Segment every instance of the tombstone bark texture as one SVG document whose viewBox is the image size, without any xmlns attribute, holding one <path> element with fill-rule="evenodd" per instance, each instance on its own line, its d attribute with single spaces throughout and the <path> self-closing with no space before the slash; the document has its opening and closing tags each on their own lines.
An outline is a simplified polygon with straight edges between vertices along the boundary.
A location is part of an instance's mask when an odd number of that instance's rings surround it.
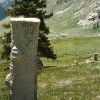
<svg viewBox="0 0 100 100">
<path fill-rule="evenodd" d="M 11 57 L 10 72 L 7 76 L 5 82 L 5 84 L 9 87 L 10 93 L 10 99 L 8 100 L 37 100 L 37 78 L 38 74 L 42 71 L 43 66 L 41 61 L 39 60 L 37 56 L 38 40 L 38 36 L 40 20 L 35 18 L 11 18 L 12 37 L 11 46 Z"/>
</svg>

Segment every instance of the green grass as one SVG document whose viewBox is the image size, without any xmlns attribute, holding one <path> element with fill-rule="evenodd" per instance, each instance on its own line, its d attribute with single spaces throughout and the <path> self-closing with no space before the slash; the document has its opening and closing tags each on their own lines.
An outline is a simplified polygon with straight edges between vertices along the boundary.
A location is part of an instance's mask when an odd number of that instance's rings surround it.
<svg viewBox="0 0 100 100">
<path fill-rule="evenodd" d="M 7 68 L 9 65 L 9 61 L 4 60 L 6 61 L 4 61 L 0 60 L 0 100 L 8 100 L 8 97 L 9 93 L 8 88 L 7 88 L 5 84 L 4 86 L 4 81 L 6 77 L 6 76 L 9 72 Z"/>
<path fill-rule="evenodd" d="M 55 54 L 57 54 L 57 58 L 58 57 L 56 61 L 50 60 L 51 59 L 42 58 L 43 62 L 44 62 L 44 66 L 63 66 L 77 63 L 73 61 L 77 60 L 78 63 L 81 63 L 86 61 L 86 59 L 91 59 L 91 56 L 92 58 L 94 53 L 98 53 L 99 56 L 100 54 L 100 37 L 73 37 L 71 38 L 57 39 L 51 40 L 52 46 L 53 44 Z"/>
<path fill-rule="evenodd" d="M 94 99 L 94 100 L 98 100 L 100 99 L 95 99 L 99 96 L 100 96 L 100 63 L 98 62 L 99 63 L 90 64 L 86 64 L 73 66 L 61 67 L 63 66 L 57 67 L 44 68 L 43 72 L 39 75 L 38 80 L 38 100 L 70 100 L 71 97 L 72 99 L 73 100 L 90 100 Z M 1 68 L 2 66 L 2 71 L 0 73 L 0 81 L 1 79 L 0 86 L 0 100 L 8 100 L 8 93 L 9 93 L 7 88 L 4 84 L 4 80 L 7 73 L 8 75 L 8 71 L 5 71 L 4 72 L 3 67 L 8 65 L 5 64 L 9 63 L 8 64 L 10 63 L 5 61 L 4 62 L 0 64 Z M 4 63 L 5 62 L 7 63 Z"/>
<path fill-rule="evenodd" d="M 71 97 L 72 99 L 73 100 L 96 100 L 96 97 L 100 95 L 100 89 L 99 91 L 100 83 L 99 85 L 100 79 L 100 66 L 99 68 L 100 63 L 95 63 L 97 64 L 88 64 L 80 65 L 65 67 L 59 66 L 61 67 L 55 67 L 44 69 L 44 70 L 40 76 L 39 74 L 38 83 L 38 92 L 39 100 L 70 100 Z"/>
<path fill-rule="evenodd" d="M 100 92 L 100 60 L 94 63 L 83 64 L 79 65 L 80 64 L 75 64 L 74 59 L 75 61 L 76 57 L 78 62 L 82 62 L 91 57 L 95 51 L 98 51 L 98 53 L 100 52 L 99 49 L 100 41 L 99 37 L 83 37 L 77 38 L 79 37 L 75 37 L 71 38 L 57 39 L 51 40 L 51 42 L 54 47 L 55 53 L 58 52 L 57 55 L 58 57 L 56 61 L 51 60 L 43 58 L 41 58 L 43 62 L 44 66 L 46 66 L 43 70 L 43 72 L 39 75 L 38 80 L 38 100 L 99 100 Z M 4 85 L 4 82 L 6 75 L 10 72 L 8 71 L 9 61 L 4 60 L 0 60 L 0 100 L 8 100 L 9 96 L 8 88 Z M 78 51 L 76 54 L 76 48 L 78 46 Z"/>
<path fill-rule="evenodd" d="M 0 57 L 1 59 L 2 48 L 1 39 L 0 42 Z"/>
</svg>

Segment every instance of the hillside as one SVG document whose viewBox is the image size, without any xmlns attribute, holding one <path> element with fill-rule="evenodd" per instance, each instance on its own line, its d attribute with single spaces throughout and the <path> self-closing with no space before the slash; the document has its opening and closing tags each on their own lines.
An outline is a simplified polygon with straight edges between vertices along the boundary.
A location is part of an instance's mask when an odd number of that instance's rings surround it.
<svg viewBox="0 0 100 100">
<path fill-rule="evenodd" d="M 50 19 L 47 22 L 47 23 L 50 28 L 52 34 L 50 35 L 52 38 L 52 35 L 57 34 L 54 36 L 59 36 L 60 33 L 60 36 L 74 36 L 78 35 L 76 36 L 82 35 L 83 37 L 83 33 L 86 33 L 87 35 L 86 30 L 89 32 L 90 32 L 94 31 L 91 29 L 94 27 L 90 27 L 86 25 L 85 26 L 87 27 L 84 27 L 84 25 L 79 25 L 77 24 L 81 21 L 79 20 L 85 20 L 91 13 L 95 13 L 96 9 L 100 6 L 100 0 L 51 0 L 47 0 L 48 4 L 47 2 L 47 10 L 48 12 L 52 11 L 54 12 L 54 16 Z M 94 34 L 98 34 L 98 32 L 99 31 L 96 31 L 97 33 Z M 94 35 L 92 32 L 91 35 Z M 86 21 L 84 23 L 88 21 L 86 19 Z M 91 14 L 90 18 L 92 16 Z M 88 22 L 91 23 L 91 22 L 92 21 Z M 57 2 L 59 1 L 59 3 Z M 98 30 L 97 28 L 96 30 Z"/>
<path fill-rule="evenodd" d="M 4 8 L 0 6 L 0 20 L 4 19 L 7 15 L 8 14 L 4 13 Z"/>
<path fill-rule="evenodd" d="M 14 0 L 0 0 L 0 20 L 4 19 L 4 18 L 8 16 L 6 15 L 8 14 L 4 13 L 4 9 L 9 8 L 11 4 L 13 1 Z"/>
<path fill-rule="evenodd" d="M 10 6 L 13 1 L 14 0 L 0 0 L 0 6 L 1 6 L 5 9 L 9 7 L 10 7 Z"/>
<path fill-rule="evenodd" d="M 47 7 L 46 9 L 48 13 L 52 11 L 54 12 L 54 16 L 52 17 L 48 20 L 46 20 L 47 26 L 51 27 L 50 28 L 51 35 L 50 33 L 49 37 L 52 38 L 57 37 L 61 36 L 59 37 L 72 36 L 91 36 L 98 35 L 100 30 L 99 25 L 100 27 L 99 23 L 99 19 L 100 21 L 98 14 L 99 16 L 99 12 L 97 14 L 97 8 L 100 12 L 100 0 L 47 0 Z M 13 0 L 4 0 L 0 0 L 6 2 L 7 5 L 8 3 L 8 1 L 9 1 L 10 4 Z M 95 16 L 95 20 L 91 20 L 94 18 Z M 0 3 L 0 4 L 4 4 L 2 3 L 4 2 Z"/>
</svg>

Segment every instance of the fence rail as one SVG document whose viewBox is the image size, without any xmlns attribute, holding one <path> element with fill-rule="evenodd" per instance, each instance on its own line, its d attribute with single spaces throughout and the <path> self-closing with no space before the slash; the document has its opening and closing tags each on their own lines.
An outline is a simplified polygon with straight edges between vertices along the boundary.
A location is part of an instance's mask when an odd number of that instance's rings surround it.
<svg viewBox="0 0 100 100">
<path fill-rule="evenodd" d="M 86 60 L 90 60 L 90 62 L 93 58 L 94 53 L 97 53 L 99 56 L 100 52 L 100 47 L 98 46 L 88 47 L 90 46 L 85 46 L 81 47 L 76 47 L 72 49 L 73 48 L 66 48 L 58 49 L 54 50 L 54 52 L 57 56 L 57 59 L 55 60 L 48 59 L 44 58 L 42 58 L 44 65 L 45 66 L 61 66 L 73 64 L 79 63 L 86 62 Z M 98 56 L 98 61 L 100 59 Z"/>
</svg>

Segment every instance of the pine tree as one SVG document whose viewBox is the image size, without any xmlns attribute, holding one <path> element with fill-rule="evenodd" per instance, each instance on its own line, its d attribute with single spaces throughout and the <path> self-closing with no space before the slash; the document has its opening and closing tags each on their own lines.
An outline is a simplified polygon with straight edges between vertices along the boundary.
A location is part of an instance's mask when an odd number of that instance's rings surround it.
<svg viewBox="0 0 100 100">
<path fill-rule="evenodd" d="M 4 59 L 5 59 L 9 60 L 10 58 L 10 54 L 11 50 L 10 46 L 11 38 L 11 32 L 5 32 L 4 35 L 4 37 L 1 42 L 3 46 L 3 50 L 1 54 L 1 58 Z M 6 24 L 1 25 L 6 29 L 9 29 L 10 27 L 10 23 Z"/>
<path fill-rule="evenodd" d="M 46 58 L 56 59 L 56 55 L 54 54 L 53 49 L 49 40 L 47 36 L 49 33 L 49 29 L 46 25 L 45 23 L 45 19 L 47 19 L 51 17 L 52 15 L 53 17 L 53 12 L 51 12 L 51 13 L 47 15 L 45 10 L 43 9 L 46 8 L 46 0 L 14 0 L 14 1 L 11 5 L 12 8 L 9 8 L 4 11 L 12 17 L 16 17 L 23 16 L 26 18 L 27 16 L 28 18 L 31 17 L 29 18 L 34 17 L 39 18 L 41 21 L 39 29 L 39 41 L 38 39 L 39 43 L 38 48 L 39 56 L 48 57 Z"/>
</svg>

